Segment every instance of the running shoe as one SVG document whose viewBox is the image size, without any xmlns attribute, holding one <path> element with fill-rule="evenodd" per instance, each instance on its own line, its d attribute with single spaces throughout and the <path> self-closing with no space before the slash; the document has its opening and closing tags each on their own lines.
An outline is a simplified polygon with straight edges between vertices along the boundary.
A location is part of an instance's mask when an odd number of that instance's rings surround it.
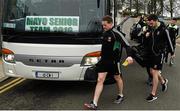
<svg viewBox="0 0 180 111">
<path fill-rule="evenodd" d="M 124 97 L 123 97 L 119 95 L 118 95 L 114 102 L 114 103 L 119 104 L 124 100 Z"/>
<path fill-rule="evenodd" d="M 164 79 L 165 81 L 165 83 L 160 85 L 162 85 L 162 91 L 165 92 L 167 91 L 168 85 L 168 79 Z"/>
<path fill-rule="evenodd" d="M 145 99 L 149 102 L 151 102 L 157 99 L 157 97 L 151 94 Z"/>
<path fill-rule="evenodd" d="M 92 100 L 90 103 L 86 103 L 84 104 L 84 108 L 87 110 L 97 110 L 97 107 L 93 102 Z"/>
</svg>

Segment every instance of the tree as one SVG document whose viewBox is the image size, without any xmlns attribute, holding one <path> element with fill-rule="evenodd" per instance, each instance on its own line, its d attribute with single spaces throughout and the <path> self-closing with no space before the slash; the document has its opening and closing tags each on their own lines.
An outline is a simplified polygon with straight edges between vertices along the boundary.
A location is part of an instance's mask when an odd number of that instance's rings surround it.
<svg viewBox="0 0 180 111">
<path fill-rule="evenodd" d="M 150 14 L 155 14 L 160 15 L 162 16 L 168 12 L 169 14 L 170 12 L 171 17 L 178 15 L 180 15 L 180 0 L 118 0 L 119 3 L 118 4 L 119 9 L 121 9 L 125 10 L 123 11 L 132 15 L 137 14 L 135 15 L 139 15 L 139 13 Z M 131 11 L 134 10 L 135 10 L 135 13 Z"/>
<path fill-rule="evenodd" d="M 168 12 L 170 13 L 172 19 L 172 17 L 173 17 L 175 13 L 179 14 L 178 11 L 179 13 L 180 5 L 180 1 L 172 0 L 165 0 L 165 4 L 164 9 Z"/>
</svg>

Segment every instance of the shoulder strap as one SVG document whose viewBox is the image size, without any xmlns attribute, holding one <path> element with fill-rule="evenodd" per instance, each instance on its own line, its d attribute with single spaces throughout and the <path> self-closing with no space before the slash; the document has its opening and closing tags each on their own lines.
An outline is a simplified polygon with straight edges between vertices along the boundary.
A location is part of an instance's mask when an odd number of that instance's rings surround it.
<svg viewBox="0 0 180 111">
<path fill-rule="evenodd" d="M 118 29 L 113 28 L 113 31 L 118 34 L 121 40 L 128 46 L 130 46 L 130 45 L 123 34 L 117 30 Z"/>
<path fill-rule="evenodd" d="M 113 30 L 110 32 L 112 33 L 115 40 L 113 48 L 113 52 L 115 49 L 120 49 L 121 45 L 120 42 L 117 38 Z"/>
</svg>

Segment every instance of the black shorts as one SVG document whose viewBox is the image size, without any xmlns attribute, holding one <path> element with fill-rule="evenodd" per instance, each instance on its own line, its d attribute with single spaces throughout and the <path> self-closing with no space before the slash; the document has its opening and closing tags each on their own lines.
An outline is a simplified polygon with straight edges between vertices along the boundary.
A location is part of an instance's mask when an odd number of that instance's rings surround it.
<svg viewBox="0 0 180 111">
<path fill-rule="evenodd" d="M 107 72 L 108 74 L 117 75 L 121 74 L 121 71 L 120 62 L 108 61 L 101 61 L 95 66 L 97 66 L 97 70 L 96 68 L 97 72 Z"/>
<path fill-rule="evenodd" d="M 157 56 L 156 55 L 152 55 L 148 57 L 148 59 L 146 63 L 147 67 L 154 68 L 152 69 L 158 70 L 162 70 L 164 59 L 164 54 L 161 54 Z"/>
</svg>

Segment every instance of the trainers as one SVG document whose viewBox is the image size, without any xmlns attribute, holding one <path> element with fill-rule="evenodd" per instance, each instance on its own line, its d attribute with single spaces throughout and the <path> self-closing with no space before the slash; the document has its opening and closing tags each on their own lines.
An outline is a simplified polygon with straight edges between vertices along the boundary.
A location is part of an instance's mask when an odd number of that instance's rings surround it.
<svg viewBox="0 0 180 111">
<path fill-rule="evenodd" d="M 164 79 L 165 81 L 165 83 L 160 85 L 162 85 L 162 90 L 163 92 L 167 91 L 168 85 L 167 87 L 168 83 L 168 79 Z"/>
<path fill-rule="evenodd" d="M 151 94 L 145 99 L 149 102 L 151 102 L 157 99 L 157 97 Z"/>
<path fill-rule="evenodd" d="M 118 95 L 115 101 L 114 102 L 114 103 L 119 104 L 124 100 L 124 97 L 122 97 L 119 95 Z"/>
<path fill-rule="evenodd" d="M 84 108 L 87 110 L 97 110 L 97 107 L 93 102 L 92 100 L 90 103 L 86 103 L 84 104 Z"/>
<path fill-rule="evenodd" d="M 174 59 L 172 58 L 170 58 L 169 66 L 173 66 L 174 62 Z"/>
</svg>

